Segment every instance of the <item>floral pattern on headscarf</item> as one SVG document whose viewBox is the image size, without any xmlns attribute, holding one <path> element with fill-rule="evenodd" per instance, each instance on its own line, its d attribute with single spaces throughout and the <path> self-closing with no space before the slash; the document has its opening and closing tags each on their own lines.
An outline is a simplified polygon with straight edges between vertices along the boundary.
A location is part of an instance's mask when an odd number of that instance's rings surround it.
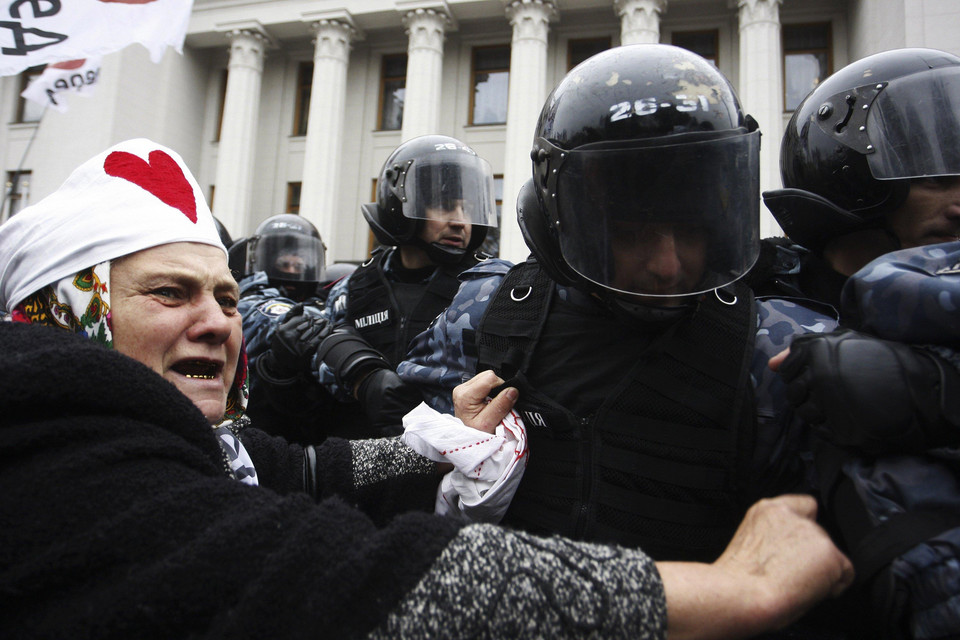
<svg viewBox="0 0 960 640">
<path fill-rule="evenodd" d="M 114 347 L 110 325 L 110 306 L 107 285 L 109 278 L 110 262 L 106 261 L 45 287 L 29 296 L 12 311 L 10 320 L 60 328 L 85 336 L 110 348 Z"/>
<path fill-rule="evenodd" d="M 11 321 L 49 326 L 67 330 L 84 336 L 112 349 L 113 341 L 111 322 L 109 285 L 110 261 L 106 261 L 62 279 L 30 295 L 14 308 L 9 317 Z M 249 396 L 247 373 L 247 359 L 245 344 L 242 344 L 234 382 L 227 399 L 226 408 L 221 424 L 229 427 L 236 433 L 246 424 L 244 416 Z"/>
</svg>

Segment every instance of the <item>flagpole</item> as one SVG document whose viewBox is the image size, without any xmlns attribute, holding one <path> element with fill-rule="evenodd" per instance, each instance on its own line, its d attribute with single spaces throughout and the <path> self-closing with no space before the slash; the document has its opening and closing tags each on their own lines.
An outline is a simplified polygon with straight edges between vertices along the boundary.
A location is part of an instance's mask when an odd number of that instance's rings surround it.
<svg viewBox="0 0 960 640">
<path fill-rule="evenodd" d="M 27 156 L 40 128 L 44 116 L 47 110 L 47 105 L 44 105 L 39 119 L 33 133 L 28 141 L 17 167 L 13 174 L 9 188 L 4 191 L 3 199 L 0 202 L 0 224 L 10 217 L 7 213 L 6 206 L 9 199 L 14 189 L 17 185 Z"/>
</svg>

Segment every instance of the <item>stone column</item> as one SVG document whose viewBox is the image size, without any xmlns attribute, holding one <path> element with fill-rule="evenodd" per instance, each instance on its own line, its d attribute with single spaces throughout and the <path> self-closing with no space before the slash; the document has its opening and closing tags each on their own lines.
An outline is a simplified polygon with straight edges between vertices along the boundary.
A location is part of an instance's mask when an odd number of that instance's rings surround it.
<svg viewBox="0 0 960 640">
<path fill-rule="evenodd" d="M 228 30 L 226 34 L 230 41 L 230 54 L 215 177 L 216 193 L 213 214 L 236 236 L 247 235 L 252 197 L 254 164 L 257 142 L 257 130 L 264 56 L 268 38 L 260 27 L 245 27 Z"/>
<path fill-rule="evenodd" d="M 532 166 L 530 156 L 537 120 L 549 90 L 547 83 L 547 40 L 550 21 L 558 18 L 557 5 L 551 0 L 506 0 L 504 9 L 513 29 L 509 84 L 501 223 L 500 257 L 517 262 L 525 260 L 529 252 L 523 240 L 516 218 L 516 201 L 519 190 L 523 183 L 532 177 Z"/>
<path fill-rule="evenodd" d="M 348 62 L 351 43 L 359 34 L 348 14 L 340 12 L 334 16 L 306 16 L 315 35 L 314 63 L 304 153 L 300 208 L 300 214 L 316 226 L 327 246 L 333 246 L 338 218 L 340 156 L 343 138 Z"/>
<path fill-rule="evenodd" d="M 420 7 L 405 12 L 401 18 L 409 39 L 405 93 L 401 136 L 402 142 L 418 136 L 439 133 L 441 98 L 443 47 L 446 30 L 453 25 L 452 18 L 444 6 Z"/>
<path fill-rule="evenodd" d="M 615 10 L 621 21 L 621 45 L 660 43 L 660 17 L 666 11 L 667 0 L 615 0 L 614 5 Z"/>
<path fill-rule="evenodd" d="M 761 151 L 760 183 L 761 191 L 780 188 L 779 157 L 779 147 L 783 132 L 783 94 L 781 28 L 779 17 L 779 8 L 782 0 L 739 0 L 740 61 L 739 74 L 739 95 L 744 111 L 752 115 L 758 122 L 763 135 Z M 761 204 L 761 237 L 783 234 L 772 216 Z"/>
</svg>

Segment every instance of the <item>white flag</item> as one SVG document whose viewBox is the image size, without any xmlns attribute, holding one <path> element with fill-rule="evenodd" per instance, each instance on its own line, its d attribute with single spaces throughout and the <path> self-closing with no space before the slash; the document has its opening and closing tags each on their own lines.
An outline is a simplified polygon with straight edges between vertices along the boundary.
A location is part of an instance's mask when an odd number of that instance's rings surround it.
<svg viewBox="0 0 960 640">
<path fill-rule="evenodd" d="M 181 53 L 192 7 L 192 0 L 12 0 L 5 9 L 0 9 L 0 75 L 13 75 L 29 67 L 46 63 L 88 58 L 120 50 L 133 42 L 148 48 L 152 62 L 159 62 L 167 46 L 172 46 Z"/>
<path fill-rule="evenodd" d="M 64 112 L 68 109 L 67 96 L 73 94 L 88 96 L 92 94 L 100 75 L 101 58 L 97 56 L 92 58 L 64 62 L 48 65 L 42 74 L 33 79 L 28 87 L 21 93 L 22 97 L 43 106 Z"/>
</svg>

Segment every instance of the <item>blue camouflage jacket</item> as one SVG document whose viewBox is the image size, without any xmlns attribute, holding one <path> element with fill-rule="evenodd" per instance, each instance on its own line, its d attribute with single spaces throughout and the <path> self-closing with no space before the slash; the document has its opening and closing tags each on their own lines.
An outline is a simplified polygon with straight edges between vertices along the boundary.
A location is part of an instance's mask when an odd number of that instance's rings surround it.
<svg viewBox="0 0 960 640">
<path fill-rule="evenodd" d="M 795 466 L 784 461 L 795 461 L 798 456 L 810 457 L 803 450 L 803 430 L 799 419 L 794 417 L 785 399 L 783 382 L 767 365 L 770 358 L 789 346 L 791 338 L 800 333 L 832 331 L 837 325 L 836 320 L 790 301 L 776 299 L 758 301 L 756 343 L 753 357 L 752 376 L 756 398 L 758 429 L 753 465 L 758 478 L 765 478 L 777 486 L 788 481 L 782 477 L 782 469 Z M 504 260 L 490 259 L 461 274 L 462 286 L 447 310 L 437 318 L 429 328 L 414 339 L 405 360 L 396 369 L 402 379 L 418 386 L 428 404 L 442 412 L 453 413 L 451 394 L 454 387 L 476 375 L 477 358 L 464 349 L 464 331 L 474 332 L 495 291 L 512 264 Z M 558 285 L 558 295 L 564 299 L 570 299 L 564 287 Z"/>
<path fill-rule="evenodd" d="M 238 310 L 242 318 L 242 327 L 247 355 L 251 363 L 270 348 L 270 342 L 274 332 L 286 313 L 297 303 L 283 295 L 277 288 L 270 285 L 265 272 L 257 272 L 240 281 Z M 322 316 L 322 308 L 318 301 L 309 301 L 304 312 L 311 315 Z M 249 370 L 251 396 L 261 383 L 256 373 L 255 367 L 251 366 Z"/>
<path fill-rule="evenodd" d="M 887 340 L 912 344 L 934 352 L 960 369 L 957 348 L 960 344 L 960 241 L 897 251 L 881 256 L 850 277 L 842 292 L 843 324 Z M 893 598 L 875 605 L 887 626 L 907 624 L 909 637 L 926 640 L 960 636 L 960 526 L 942 531 L 894 559 L 885 583 Z M 914 511 L 952 514 L 952 520 L 960 520 L 960 447 L 946 447 L 915 455 L 889 455 L 878 458 L 849 457 L 843 465 L 843 473 L 850 477 L 875 523 L 884 523 L 899 515 Z"/>
</svg>

